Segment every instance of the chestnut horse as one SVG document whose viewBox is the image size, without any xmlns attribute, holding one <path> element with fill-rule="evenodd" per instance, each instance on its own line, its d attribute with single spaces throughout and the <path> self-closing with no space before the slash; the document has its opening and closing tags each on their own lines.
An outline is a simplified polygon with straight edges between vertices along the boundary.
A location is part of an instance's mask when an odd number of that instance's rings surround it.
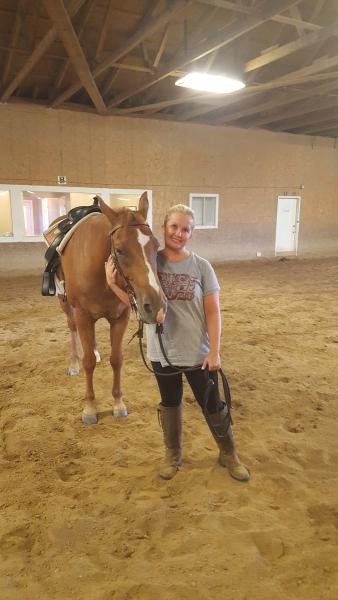
<svg viewBox="0 0 338 600">
<path fill-rule="evenodd" d="M 117 210 L 112 209 L 98 198 L 102 213 L 96 213 L 79 224 L 66 246 L 61 257 L 61 264 L 65 282 L 66 296 L 61 301 L 62 308 L 66 314 L 72 337 L 73 366 L 69 370 L 77 371 L 76 360 L 77 356 L 76 343 L 77 331 L 81 341 L 83 352 L 82 362 L 86 377 L 86 394 L 82 417 L 83 423 L 90 424 L 97 422 L 97 413 L 93 383 L 93 375 L 96 363 L 99 358 L 95 345 L 95 322 L 101 318 L 106 318 L 110 325 L 111 354 L 110 361 L 113 372 L 113 382 L 112 393 L 114 401 L 113 410 L 114 416 L 127 416 L 127 411 L 121 390 L 122 338 L 127 326 L 130 313 L 130 307 L 121 302 L 106 283 L 105 270 L 105 262 L 111 252 L 118 260 L 120 271 L 117 276 L 117 282 L 122 288 L 131 286 L 138 310 L 143 322 L 156 324 L 158 315 L 166 311 L 166 301 L 157 276 L 156 261 L 158 243 L 145 221 L 148 209 L 148 198 L 145 192 L 139 200 L 138 211 L 133 211 L 125 207 Z"/>
</svg>

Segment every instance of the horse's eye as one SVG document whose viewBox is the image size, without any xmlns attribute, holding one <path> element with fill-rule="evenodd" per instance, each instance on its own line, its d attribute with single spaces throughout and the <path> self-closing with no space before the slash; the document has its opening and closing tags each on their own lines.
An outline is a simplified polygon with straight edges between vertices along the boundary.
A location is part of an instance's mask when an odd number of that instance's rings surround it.
<svg viewBox="0 0 338 600">
<path fill-rule="evenodd" d="M 125 252 L 122 250 L 117 248 L 116 251 L 117 255 L 120 256 L 125 256 Z"/>
</svg>

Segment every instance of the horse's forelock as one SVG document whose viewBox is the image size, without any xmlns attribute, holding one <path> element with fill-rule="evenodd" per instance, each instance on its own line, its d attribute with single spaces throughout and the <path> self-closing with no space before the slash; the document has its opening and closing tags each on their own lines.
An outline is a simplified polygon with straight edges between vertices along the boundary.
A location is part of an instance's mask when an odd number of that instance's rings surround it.
<svg viewBox="0 0 338 600">
<path fill-rule="evenodd" d="M 144 220 L 142 216 L 138 211 L 133 211 L 129 209 L 128 208 L 126 212 L 127 214 L 127 220 L 126 224 L 129 225 L 140 225 L 144 223 Z"/>
</svg>

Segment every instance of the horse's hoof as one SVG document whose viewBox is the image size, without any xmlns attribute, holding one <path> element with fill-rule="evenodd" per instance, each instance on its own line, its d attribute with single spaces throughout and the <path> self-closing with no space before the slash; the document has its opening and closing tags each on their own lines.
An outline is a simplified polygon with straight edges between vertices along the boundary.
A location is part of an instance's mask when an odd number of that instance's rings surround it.
<svg viewBox="0 0 338 600">
<path fill-rule="evenodd" d="M 67 375 L 70 376 L 76 376 L 80 374 L 80 369 L 78 368 L 70 367 L 67 372 Z"/>
<path fill-rule="evenodd" d="M 82 414 L 82 422 L 87 425 L 97 424 L 97 416 L 95 415 L 84 414 L 83 416 Z"/>
<path fill-rule="evenodd" d="M 113 409 L 113 416 L 119 418 L 123 417 L 127 417 L 128 416 L 128 412 L 126 408 L 122 409 Z"/>
</svg>

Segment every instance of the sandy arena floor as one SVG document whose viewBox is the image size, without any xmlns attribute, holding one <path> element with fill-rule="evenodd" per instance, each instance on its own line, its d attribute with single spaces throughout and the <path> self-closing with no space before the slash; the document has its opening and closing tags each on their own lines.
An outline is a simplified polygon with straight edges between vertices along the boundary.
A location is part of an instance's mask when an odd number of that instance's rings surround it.
<svg viewBox="0 0 338 600">
<path fill-rule="evenodd" d="M 101 414 L 98 426 L 83 426 L 80 419 L 85 377 L 67 377 L 68 337 L 65 320 L 54 299 L 40 297 L 40 278 L 1 279 L 1 386 L 0 600 L 215 600 L 338 600 L 338 304 L 338 259 L 231 263 L 218 266 L 223 320 L 222 359 L 232 389 L 234 426 L 239 453 L 253 474 L 250 484 L 235 482 L 216 462 L 217 450 L 188 388 L 184 408 L 184 467 L 170 483 L 157 478 L 157 466 L 162 453 L 162 440 L 156 412 L 158 397 L 153 378 L 142 366 L 136 341 L 125 347 L 124 392 L 130 415 L 120 422 L 109 414 L 111 381 L 107 324 L 99 322 L 97 338 L 102 360 L 94 375 Z M 136 325 L 131 321 L 127 342 Z"/>
</svg>

